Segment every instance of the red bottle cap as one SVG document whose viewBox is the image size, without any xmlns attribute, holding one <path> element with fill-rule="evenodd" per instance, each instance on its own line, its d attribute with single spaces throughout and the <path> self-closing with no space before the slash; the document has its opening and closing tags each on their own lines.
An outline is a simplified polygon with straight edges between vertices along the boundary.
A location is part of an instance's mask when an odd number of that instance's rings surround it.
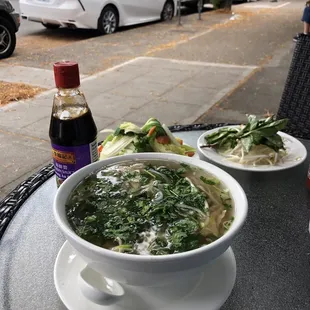
<svg viewBox="0 0 310 310">
<path fill-rule="evenodd" d="M 64 61 L 60 62 L 56 62 L 54 65 L 54 74 L 56 86 L 58 88 L 76 88 L 80 86 L 80 82 L 79 69 L 78 63 L 70 61 Z"/>
</svg>

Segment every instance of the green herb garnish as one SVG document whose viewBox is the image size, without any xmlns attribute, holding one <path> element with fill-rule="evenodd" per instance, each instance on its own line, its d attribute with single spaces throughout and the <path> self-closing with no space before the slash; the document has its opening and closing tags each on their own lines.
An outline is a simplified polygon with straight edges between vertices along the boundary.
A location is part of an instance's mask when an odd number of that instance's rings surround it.
<svg viewBox="0 0 310 310">
<path fill-rule="evenodd" d="M 265 145 L 277 152 L 282 149 L 285 149 L 282 138 L 277 134 L 277 132 L 284 129 L 288 123 L 288 119 L 276 120 L 274 116 L 269 117 L 264 119 L 257 119 L 257 117 L 253 115 L 248 115 L 248 122 L 243 128 L 237 127 L 228 127 L 220 129 L 214 133 L 209 135 L 205 139 L 208 147 L 214 147 L 219 148 L 224 147 L 228 149 L 233 149 L 238 143 L 240 141 L 244 150 L 248 153 L 254 145 Z"/>
<path fill-rule="evenodd" d="M 178 253 L 195 249 L 220 237 L 226 230 L 223 223 L 231 220 L 232 202 L 228 190 L 222 189 L 219 180 L 207 175 L 198 177 L 196 170 L 185 164 L 175 164 L 172 168 L 162 165 L 155 165 L 151 163 L 131 162 L 129 164 L 107 167 L 96 173 L 89 176 L 75 188 L 66 206 L 67 217 L 74 231 L 81 237 L 97 245 L 114 251 L 135 254 L 145 254 L 158 255 Z"/>
</svg>

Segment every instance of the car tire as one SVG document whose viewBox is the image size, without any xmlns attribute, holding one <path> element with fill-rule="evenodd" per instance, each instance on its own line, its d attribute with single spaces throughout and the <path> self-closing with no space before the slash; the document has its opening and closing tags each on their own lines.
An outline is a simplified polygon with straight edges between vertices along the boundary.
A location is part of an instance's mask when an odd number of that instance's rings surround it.
<svg viewBox="0 0 310 310">
<path fill-rule="evenodd" d="M 161 15 L 161 20 L 163 21 L 167 21 L 172 20 L 172 19 L 174 16 L 174 2 L 171 0 L 167 0 L 164 5 Z"/>
<path fill-rule="evenodd" d="M 54 30 L 60 28 L 60 25 L 48 23 L 42 23 L 43 26 L 48 29 Z"/>
<path fill-rule="evenodd" d="M 110 34 L 114 33 L 118 29 L 119 23 L 119 14 L 117 10 L 112 6 L 106 6 L 102 11 L 98 20 L 98 29 L 101 34 Z"/>
<path fill-rule="evenodd" d="M 15 28 L 11 21 L 7 20 L 6 18 L 0 17 L 0 59 L 3 59 L 8 57 L 12 55 L 15 49 L 16 45 L 16 37 Z"/>
</svg>

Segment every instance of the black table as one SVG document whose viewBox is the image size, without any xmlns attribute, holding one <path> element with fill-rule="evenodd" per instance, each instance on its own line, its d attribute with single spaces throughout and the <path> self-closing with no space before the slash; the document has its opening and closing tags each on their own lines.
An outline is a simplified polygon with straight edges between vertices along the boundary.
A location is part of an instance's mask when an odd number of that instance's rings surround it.
<svg viewBox="0 0 310 310">
<path fill-rule="evenodd" d="M 309 209 L 310 195 L 306 188 L 306 176 L 309 163 L 309 157 L 306 162 L 295 168 L 285 171 L 273 173 L 253 173 L 229 171 L 240 183 L 246 192 L 249 202 L 249 209 L 247 222 L 232 246 L 237 259 L 237 280 L 233 292 L 222 309 L 227 310 L 303 310 L 310 309 L 310 269 L 309 260 L 310 248 L 308 227 L 309 223 Z M 15 201 L 15 196 L 29 196 L 31 190 L 27 184 L 21 189 L 24 193 L 13 192 L 10 203 L 22 206 L 6 230 L 0 242 L 0 309 L 7 310 L 56 310 L 65 309 L 58 297 L 53 282 L 53 269 L 56 256 L 64 240 L 54 221 L 52 211 L 52 204 L 56 191 L 56 183 L 54 177 L 49 179 L 53 172 L 51 167 L 46 167 L 34 180 L 28 181 L 31 186 L 43 183 L 26 201 Z M 197 139 L 204 131 L 179 132 L 177 136 L 183 138 L 186 143 L 195 146 Z M 310 154 L 310 141 L 303 141 L 303 142 Z"/>
</svg>

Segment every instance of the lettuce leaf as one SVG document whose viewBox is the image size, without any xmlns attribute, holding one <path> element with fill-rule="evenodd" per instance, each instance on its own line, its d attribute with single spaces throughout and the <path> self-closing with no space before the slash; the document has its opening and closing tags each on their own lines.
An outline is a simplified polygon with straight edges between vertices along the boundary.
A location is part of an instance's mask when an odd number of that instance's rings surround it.
<svg viewBox="0 0 310 310">
<path fill-rule="evenodd" d="M 144 134 L 148 134 L 151 128 L 155 126 L 156 128 L 156 136 L 165 135 L 166 135 L 166 133 L 161 124 L 158 120 L 154 118 L 150 118 L 144 125 L 141 129 Z"/>
<path fill-rule="evenodd" d="M 130 122 L 126 122 L 122 123 L 119 127 L 122 132 L 123 129 L 124 133 L 124 134 L 131 133 L 139 134 L 143 132 L 142 131 L 141 128 L 134 124 Z"/>
<path fill-rule="evenodd" d="M 174 144 L 161 144 L 156 141 L 156 139 L 154 139 L 151 144 L 152 147 L 155 152 L 166 153 L 172 153 L 186 156 L 187 154 L 185 153 L 190 152 L 196 152 L 196 149 L 190 146 L 186 145 L 180 145 L 178 146 Z"/>
<path fill-rule="evenodd" d="M 111 157 L 119 155 L 123 152 L 124 154 L 124 150 L 133 142 L 134 138 L 134 136 L 128 136 L 118 135 L 120 136 L 115 136 L 111 141 L 111 139 L 103 145 L 103 148 L 100 154 L 100 160 Z"/>
</svg>

